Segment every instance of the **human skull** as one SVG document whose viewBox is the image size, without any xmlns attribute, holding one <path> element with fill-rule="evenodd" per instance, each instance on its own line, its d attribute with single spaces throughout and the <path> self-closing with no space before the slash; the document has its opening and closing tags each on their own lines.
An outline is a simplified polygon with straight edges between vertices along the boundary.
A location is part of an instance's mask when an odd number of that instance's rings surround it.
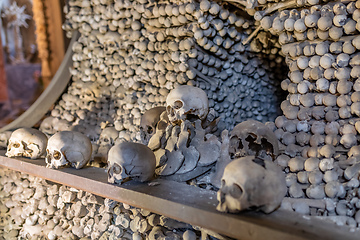
<svg viewBox="0 0 360 240">
<path fill-rule="evenodd" d="M 232 160 L 226 167 L 221 182 L 221 187 L 217 194 L 217 198 L 219 202 L 217 209 L 218 211 L 235 213 L 253 207 L 258 208 L 265 213 L 269 213 L 278 208 L 287 191 L 285 180 L 285 175 L 281 170 L 274 162 L 263 160 L 254 156 L 248 156 Z"/>
<path fill-rule="evenodd" d="M 80 98 L 84 104 L 85 103 L 86 103 L 94 101 L 96 102 L 100 95 L 100 88 L 98 83 L 96 82 L 82 82 L 81 87 L 81 93 Z M 92 109 L 87 109 L 90 110 Z"/>
<path fill-rule="evenodd" d="M 110 149 L 115 143 L 115 142 L 119 136 L 119 132 L 114 128 L 116 127 L 107 127 L 103 129 L 100 135 L 98 142 L 98 148 L 96 156 L 98 159 L 99 157 L 101 161 L 106 163 L 107 156 Z"/>
<path fill-rule="evenodd" d="M 97 34 L 97 37 L 100 43 L 104 46 L 104 50 L 107 54 L 111 54 L 115 52 L 115 51 L 119 49 L 119 45 L 118 42 L 120 41 L 121 37 L 121 36 L 119 33 L 115 32 L 108 32 L 105 34 Z"/>
<path fill-rule="evenodd" d="M 240 157 L 253 155 L 269 160 L 275 160 L 275 159 L 279 152 L 279 148 L 278 141 L 274 133 L 264 124 L 260 122 L 253 120 L 247 120 L 235 126 L 234 128 L 230 133 L 230 140 L 229 153 L 232 159 Z"/>
<path fill-rule="evenodd" d="M 68 165 L 68 164 L 77 169 L 84 167 L 89 161 L 91 157 L 92 150 L 92 146 L 89 138 L 81 133 L 73 131 L 63 131 L 57 133 L 50 137 L 48 141 L 48 145 L 46 150 L 47 154 L 46 159 L 47 167 L 56 169 L 62 166 Z"/>
<path fill-rule="evenodd" d="M 139 143 L 129 142 L 123 142 L 114 146 L 109 150 L 108 157 L 108 182 L 110 183 L 121 184 L 128 180 L 133 179 L 142 182 L 148 181 L 152 179 L 154 175 L 155 171 L 156 159 L 154 153 L 145 145 Z"/>
<path fill-rule="evenodd" d="M 8 143 L 12 133 L 12 131 L 3 131 L 5 132 L 1 132 L 0 135 L 0 148 L 4 148 L 6 149 L 8 145 Z"/>
<path fill-rule="evenodd" d="M 38 130 L 33 128 L 19 128 L 12 133 L 9 140 L 7 148 L 6 157 L 27 157 L 33 159 L 41 158 L 40 157 L 45 154 L 47 143 L 47 138 L 45 134 Z"/>
<path fill-rule="evenodd" d="M 209 111 L 209 107 L 208 98 L 206 94 L 202 89 L 192 86 L 186 85 L 182 85 L 170 91 L 166 99 L 166 109 L 168 116 L 169 120 L 172 124 L 176 125 L 180 124 L 183 120 L 190 120 L 190 121 L 198 119 L 203 120 L 205 119 Z"/>
<path fill-rule="evenodd" d="M 46 118 L 41 122 L 40 127 L 39 129 L 44 133 L 50 135 L 54 134 L 55 132 L 53 125 L 54 127 L 54 120 L 57 119 L 51 116 L 50 116 Z"/>
<path fill-rule="evenodd" d="M 155 107 L 148 110 L 141 116 L 140 127 L 140 133 L 143 144 L 147 144 L 148 143 L 150 138 L 155 134 L 158 124 L 161 119 L 160 120 L 160 116 L 165 110 L 166 112 L 166 108 L 162 106 L 158 106 L 160 107 Z M 163 121 L 167 121 L 167 116 L 166 119 L 162 120 Z"/>
</svg>

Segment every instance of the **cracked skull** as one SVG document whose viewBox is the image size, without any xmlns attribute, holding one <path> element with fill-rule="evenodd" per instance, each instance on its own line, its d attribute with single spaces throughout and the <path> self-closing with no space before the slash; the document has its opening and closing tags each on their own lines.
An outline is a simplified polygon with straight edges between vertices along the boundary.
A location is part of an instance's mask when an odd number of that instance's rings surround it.
<svg viewBox="0 0 360 240">
<path fill-rule="evenodd" d="M 249 120 L 238 124 L 233 129 L 230 134 L 230 139 L 229 154 L 232 159 L 245 156 L 254 155 L 267 160 L 274 160 L 278 154 L 279 150 L 278 141 L 274 133 L 264 124 L 260 122 L 253 120 Z"/>
<path fill-rule="evenodd" d="M 69 165 L 77 169 L 84 167 L 89 161 L 91 157 L 92 150 L 92 146 L 89 138 L 81 133 L 72 131 L 63 131 L 57 133 L 50 137 L 48 141 L 48 145 L 46 150 L 47 154 L 46 159 L 47 167 L 56 169 L 62 166 Z"/>
<path fill-rule="evenodd" d="M 128 180 L 133 179 L 142 182 L 148 181 L 152 179 L 154 175 L 156 162 L 155 156 L 153 152 L 145 145 L 139 143 L 127 142 L 123 142 L 116 145 L 111 148 L 108 154 L 108 182 L 110 183 L 121 184 Z"/>
<path fill-rule="evenodd" d="M 188 120 L 192 121 L 197 119 L 204 120 L 209 112 L 209 107 L 208 98 L 206 94 L 202 89 L 195 87 L 187 85 L 182 85 L 170 91 L 166 99 L 166 109 L 168 116 L 169 120 L 172 124 L 176 125 L 180 124 L 183 120 Z"/>
<path fill-rule="evenodd" d="M 217 194 L 217 198 L 219 202 L 217 209 L 218 211 L 235 213 L 252 207 L 257 208 L 266 213 L 270 213 L 279 207 L 283 198 L 287 191 L 285 180 L 285 175 L 277 165 L 273 162 L 260 159 L 254 156 L 248 156 L 233 160 L 226 167 L 221 182 L 221 187 Z"/>
<path fill-rule="evenodd" d="M 166 112 L 166 108 L 162 106 L 158 106 L 160 107 L 155 107 L 148 110 L 141 116 L 140 127 L 140 129 L 141 139 L 144 144 L 148 143 L 150 138 L 154 135 L 159 124 L 159 127 L 166 127 L 167 125 L 167 116 L 166 119 L 160 119 L 160 117 L 165 110 Z M 163 121 L 160 123 L 158 122 Z"/>
<path fill-rule="evenodd" d="M 41 158 L 40 157 L 45 154 L 47 143 L 47 138 L 45 134 L 40 131 L 36 129 L 30 128 L 21 128 L 14 131 L 11 135 L 8 143 L 6 155 L 8 157 L 27 157 L 33 159 Z"/>
</svg>

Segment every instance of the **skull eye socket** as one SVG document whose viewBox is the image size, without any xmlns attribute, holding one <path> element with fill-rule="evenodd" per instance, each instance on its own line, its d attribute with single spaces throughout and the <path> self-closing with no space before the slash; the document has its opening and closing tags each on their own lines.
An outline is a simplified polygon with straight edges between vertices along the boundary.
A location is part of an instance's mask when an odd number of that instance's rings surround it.
<svg viewBox="0 0 360 240">
<path fill-rule="evenodd" d="M 174 102 L 174 107 L 175 109 L 179 109 L 183 107 L 183 102 L 178 100 Z"/>
<path fill-rule="evenodd" d="M 148 134 L 152 134 L 154 132 L 152 127 L 150 126 L 147 127 L 147 132 Z"/>
<path fill-rule="evenodd" d="M 241 139 L 236 136 L 232 136 L 234 137 L 231 137 L 230 142 L 230 147 L 229 152 L 230 156 L 232 159 L 236 157 L 240 157 L 235 155 L 240 153 L 237 152 L 237 151 L 244 148 L 244 146 L 241 140 Z"/>
<path fill-rule="evenodd" d="M 20 147 L 20 144 L 19 143 L 15 143 L 14 142 L 13 147 L 18 148 Z"/>
<path fill-rule="evenodd" d="M 54 151 L 53 157 L 55 160 L 59 160 L 61 157 L 61 153 L 58 151 Z"/>
<path fill-rule="evenodd" d="M 167 126 L 167 122 L 165 121 L 159 121 L 156 127 L 158 128 L 156 129 L 165 129 Z"/>
<path fill-rule="evenodd" d="M 242 188 L 238 185 L 237 184 L 233 184 L 231 188 L 230 189 L 229 194 L 234 198 L 240 198 L 242 196 L 243 192 Z"/>
<path fill-rule="evenodd" d="M 115 163 L 113 165 L 113 172 L 116 174 L 120 174 L 121 172 L 122 167 L 119 165 Z"/>
</svg>

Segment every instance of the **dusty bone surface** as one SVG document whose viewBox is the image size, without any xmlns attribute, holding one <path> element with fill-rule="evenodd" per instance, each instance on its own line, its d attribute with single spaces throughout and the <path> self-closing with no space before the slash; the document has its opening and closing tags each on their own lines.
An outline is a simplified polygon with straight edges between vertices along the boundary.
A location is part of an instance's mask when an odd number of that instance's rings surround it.
<svg viewBox="0 0 360 240">
<path fill-rule="evenodd" d="M 281 107 L 283 113 L 275 121 L 276 128 L 275 133 L 280 143 L 280 153 L 276 161 L 287 175 L 286 180 L 288 188 L 287 198 L 283 201 L 282 207 L 306 215 L 316 216 L 352 228 L 358 228 L 358 209 L 355 203 L 359 197 L 358 189 L 359 177 L 357 155 L 358 133 L 356 126 L 359 116 L 357 100 L 358 85 L 357 64 L 359 29 L 355 26 L 359 15 L 358 5 L 352 1 L 347 3 L 308 1 L 300 6 L 291 1 L 276 3 L 253 1 L 252 8 L 248 9 L 249 13 L 253 13 L 254 17 L 261 29 L 253 34 L 254 39 L 265 32 L 270 33 L 272 38 L 276 38 L 289 69 L 288 78 L 281 82 L 282 89 L 288 92 L 286 100 L 282 102 Z"/>
<path fill-rule="evenodd" d="M 1 190 L 0 203 L 1 220 L 0 231 L 3 239 L 16 239 L 20 238 L 29 239 L 127 239 L 159 239 L 159 237 L 167 237 L 171 239 L 201 239 L 206 236 L 210 239 L 227 239 L 222 236 L 205 229 L 194 226 L 163 216 L 114 201 L 72 188 L 48 182 L 40 178 L 7 169 L 0 168 L 0 186 Z"/>
<path fill-rule="evenodd" d="M 151 11 L 145 11 L 143 3 L 137 2 L 133 7 L 127 2 L 92 2 L 81 6 L 73 1 L 69 8 L 68 23 L 64 27 L 70 32 L 78 29 L 82 34 L 75 48 L 73 72 L 75 81 L 69 88 L 69 94 L 63 96 L 51 114 L 54 121 L 52 131 L 67 130 L 74 128 L 84 132 L 96 142 L 105 126 L 114 126 L 119 133 L 119 139 L 141 141 L 137 131 L 142 113 L 155 106 L 164 105 L 166 96 L 170 90 L 179 84 L 196 85 L 207 91 L 210 98 L 209 104 L 225 121 L 226 128 L 232 128 L 233 124 L 252 117 L 261 120 L 268 120 L 256 111 L 264 114 L 269 108 L 265 104 L 268 96 L 274 94 L 273 76 L 267 76 L 267 67 L 254 55 L 245 51 L 245 46 L 235 43 L 239 37 L 250 41 L 250 50 L 275 54 L 281 46 L 290 70 L 289 78 L 282 83 L 283 90 L 290 92 L 288 98 L 281 106 L 284 113 L 276 122 L 281 154 L 276 161 L 287 172 L 288 193 L 292 198 L 317 199 L 328 198 L 333 200 L 335 208 L 330 205 L 324 210 L 320 204 L 306 208 L 306 204 L 293 204 L 292 210 L 307 214 L 328 216 L 345 214 L 348 219 L 358 219 L 358 205 L 354 203 L 360 198 L 355 190 L 358 186 L 358 163 L 355 156 L 346 154 L 357 142 L 358 102 L 355 93 L 359 87 L 355 52 L 359 45 L 357 37 L 341 38 L 344 34 L 349 35 L 353 33 L 351 23 L 342 26 L 342 16 L 336 17 L 337 21 L 326 21 L 327 16 L 344 15 L 343 6 L 324 5 L 323 9 L 312 8 L 308 11 L 283 11 L 273 18 L 269 32 L 274 35 L 280 32 L 279 41 L 268 37 L 262 30 L 250 40 L 249 24 L 235 15 L 228 18 L 227 23 L 216 20 L 211 24 L 213 16 L 205 12 L 195 11 L 197 4 L 193 9 L 193 17 L 184 15 L 189 22 L 196 21 L 193 25 L 179 27 L 184 20 L 176 9 L 154 7 Z M 223 26 L 227 24 L 242 27 L 245 31 L 235 35 Z M 356 20 L 357 13 L 350 2 L 345 11 Z M 116 42 L 117 34 L 108 34 L 109 31 L 122 33 L 121 41 Z M 274 4 L 267 13 L 283 8 Z M 279 48 L 267 49 L 266 44 L 274 44 Z M 178 39 L 179 35 L 188 37 L 186 42 Z M 322 15 L 314 26 L 319 10 Z M 354 220 L 347 220 L 348 225 L 354 226 Z M 332 26 L 321 26 L 325 22 L 330 22 Z M 194 27 L 194 37 L 188 29 Z M 252 96 L 262 96 L 254 102 Z M 171 31 L 162 31 L 172 25 Z M 305 41 L 303 47 L 297 41 Z M 281 32 L 282 27 L 289 32 Z M 121 49 L 117 53 L 114 46 Z M 202 10 L 207 9 L 205 2 Z M 290 7 L 293 1 L 288 1 Z M 351 59 L 346 60 L 348 54 Z"/>
<path fill-rule="evenodd" d="M 57 131 L 51 124 L 60 130 L 71 130 L 75 128 L 97 141 L 103 125 L 114 126 L 124 140 L 141 141 L 141 137 L 138 133 L 141 114 L 154 107 L 165 105 L 165 100 L 170 90 L 179 85 L 195 85 L 205 90 L 210 99 L 209 106 L 215 109 L 217 115 L 224 119 L 224 127 L 231 128 L 234 124 L 252 117 L 261 121 L 274 120 L 277 114 L 276 104 L 271 104 L 278 101 L 273 93 L 279 89 L 278 82 L 271 72 L 273 62 L 263 59 L 255 53 L 247 50 L 241 42 L 246 35 L 245 31 L 250 26 L 239 13 L 233 12 L 222 5 L 215 5 L 206 11 L 200 11 L 199 2 L 189 1 L 183 3 L 155 4 L 140 1 L 128 2 L 97 2 L 81 5 L 71 3 L 67 11 L 67 18 L 64 27 L 69 33 L 76 30 L 82 32 L 78 42 L 74 45 L 73 66 L 71 70 L 74 76 L 74 81 L 51 113 L 52 117 L 57 118 L 44 124 L 43 129 L 52 132 Z M 57 122 L 61 120 L 61 128 Z"/>
</svg>

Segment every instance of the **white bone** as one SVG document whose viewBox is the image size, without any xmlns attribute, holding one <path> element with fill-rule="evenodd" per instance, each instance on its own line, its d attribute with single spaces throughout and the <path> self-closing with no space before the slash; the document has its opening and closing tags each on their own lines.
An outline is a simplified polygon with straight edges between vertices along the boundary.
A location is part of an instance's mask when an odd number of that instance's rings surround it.
<svg viewBox="0 0 360 240">
<path fill-rule="evenodd" d="M 46 148 L 47 153 L 46 160 L 48 168 L 58 168 L 69 164 L 71 166 L 77 169 L 84 167 L 89 161 L 91 156 L 92 150 L 92 146 L 89 138 L 79 132 L 63 131 L 55 134 L 49 138 L 47 149 Z"/>
<path fill-rule="evenodd" d="M 40 157 L 45 154 L 47 143 L 47 138 L 45 134 L 40 131 L 36 129 L 30 128 L 21 128 L 16 130 L 11 134 L 8 145 L 6 154 L 5 155 L 9 157 L 27 157 L 33 159 L 41 158 Z"/>
</svg>

